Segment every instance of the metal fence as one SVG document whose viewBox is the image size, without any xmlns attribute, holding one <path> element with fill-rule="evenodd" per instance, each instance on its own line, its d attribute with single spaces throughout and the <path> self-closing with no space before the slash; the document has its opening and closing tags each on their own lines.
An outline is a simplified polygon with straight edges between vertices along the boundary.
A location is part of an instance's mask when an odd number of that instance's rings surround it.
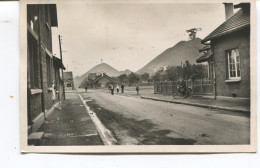
<svg viewBox="0 0 260 168">
<path fill-rule="evenodd" d="M 214 93 L 214 81 L 212 80 L 206 79 L 202 79 L 200 80 L 187 80 L 186 83 L 186 88 L 189 88 L 191 92 L 192 93 L 188 93 L 192 96 L 193 95 L 213 95 Z M 155 94 L 174 95 L 179 95 L 182 93 L 178 92 L 178 87 L 180 86 L 180 82 L 176 81 L 171 81 L 169 82 L 158 82 L 154 83 L 154 92 Z"/>
</svg>

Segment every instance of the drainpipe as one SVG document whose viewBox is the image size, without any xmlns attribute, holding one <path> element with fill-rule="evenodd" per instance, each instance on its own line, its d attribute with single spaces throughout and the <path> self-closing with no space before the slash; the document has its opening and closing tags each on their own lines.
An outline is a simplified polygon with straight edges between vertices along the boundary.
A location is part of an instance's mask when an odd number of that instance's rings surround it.
<svg viewBox="0 0 260 168">
<path fill-rule="evenodd" d="M 214 100 L 216 100 L 216 93 L 217 95 L 216 90 L 216 70 L 215 66 L 216 68 L 215 61 L 214 48 L 215 47 L 212 47 L 213 58 L 213 62 L 214 72 L 213 70 L 214 76 L 214 81 L 213 79 L 214 83 L 213 85 L 214 87 L 214 91 L 213 89 L 214 93 Z M 213 46 L 215 45 L 211 45 Z"/>
</svg>

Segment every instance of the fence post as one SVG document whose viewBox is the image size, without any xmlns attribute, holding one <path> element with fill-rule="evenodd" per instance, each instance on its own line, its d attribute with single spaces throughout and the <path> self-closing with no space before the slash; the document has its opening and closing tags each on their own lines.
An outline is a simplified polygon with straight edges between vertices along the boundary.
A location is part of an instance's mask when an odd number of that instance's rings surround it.
<svg viewBox="0 0 260 168">
<path fill-rule="evenodd" d="M 156 94 L 156 86 L 157 85 L 153 84 L 154 88 L 154 94 Z"/>
<path fill-rule="evenodd" d="M 162 82 L 160 82 L 160 94 L 162 94 Z"/>
<path fill-rule="evenodd" d="M 214 76 L 213 83 L 213 90 L 214 100 L 216 100 L 216 80 Z"/>
<path fill-rule="evenodd" d="M 167 82 L 165 82 L 165 95 L 167 95 Z"/>
<path fill-rule="evenodd" d="M 159 94 L 159 82 L 156 82 L 156 94 Z"/>
<path fill-rule="evenodd" d="M 171 81 L 171 84 L 172 94 L 174 97 L 173 85 L 173 81 Z"/>
<path fill-rule="evenodd" d="M 186 98 L 188 94 L 187 95 L 188 87 L 188 79 L 186 79 L 186 85 L 185 98 Z"/>
<path fill-rule="evenodd" d="M 164 87 L 165 83 L 163 81 L 162 84 L 162 94 L 165 94 L 165 90 Z"/>
<path fill-rule="evenodd" d="M 201 89 L 202 95 L 204 95 L 203 86 L 203 79 L 201 79 Z"/>
<path fill-rule="evenodd" d="M 193 97 L 193 80 L 191 78 L 191 97 Z"/>
</svg>

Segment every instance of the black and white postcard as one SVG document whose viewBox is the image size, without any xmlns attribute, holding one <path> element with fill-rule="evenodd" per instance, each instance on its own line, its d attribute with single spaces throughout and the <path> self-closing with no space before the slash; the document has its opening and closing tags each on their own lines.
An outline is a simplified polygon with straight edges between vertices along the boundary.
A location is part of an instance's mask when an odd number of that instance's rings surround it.
<svg viewBox="0 0 260 168">
<path fill-rule="evenodd" d="M 118 0 L 20 0 L 20 92 L 21 152 L 90 153 L 197 153 L 234 152 L 256 152 L 256 15 L 256 8 L 255 1 L 196 1 L 142 0 L 138 1 Z"/>
</svg>

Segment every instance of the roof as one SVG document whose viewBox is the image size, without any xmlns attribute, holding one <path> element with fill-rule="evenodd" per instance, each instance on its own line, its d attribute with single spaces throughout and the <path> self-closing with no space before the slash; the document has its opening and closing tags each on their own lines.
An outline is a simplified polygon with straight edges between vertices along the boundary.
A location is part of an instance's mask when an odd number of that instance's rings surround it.
<svg viewBox="0 0 260 168">
<path fill-rule="evenodd" d="M 111 81 L 114 82 L 114 80 L 110 77 L 104 73 L 98 76 L 94 79 L 93 78 L 93 83 L 94 83 L 101 79 L 102 78 L 106 78 Z"/>
<path fill-rule="evenodd" d="M 71 71 L 67 71 L 69 72 L 63 72 L 64 78 L 64 80 L 73 79 L 73 75 Z"/>
<path fill-rule="evenodd" d="M 207 50 L 211 49 L 211 45 L 206 45 L 201 49 L 199 49 L 199 52 L 209 51 Z"/>
<path fill-rule="evenodd" d="M 213 54 L 213 53 L 210 49 L 209 51 L 205 53 L 195 61 L 198 63 L 201 63 L 207 61 Z"/>
<path fill-rule="evenodd" d="M 92 80 L 95 79 L 96 75 L 96 73 L 89 73 L 88 76 L 88 80 Z"/>
<path fill-rule="evenodd" d="M 233 32 L 244 28 L 250 25 L 250 12 L 242 12 L 247 10 L 243 9 L 245 8 L 241 9 L 227 20 L 218 27 L 206 37 L 201 41 L 203 43 L 210 40 L 217 38 L 222 36 Z"/>
<path fill-rule="evenodd" d="M 53 57 L 53 61 L 55 66 L 57 66 L 57 67 L 62 69 L 65 70 L 66 70 L 65 66 L 63 65 L 62 60 L 54 56 Z"/>
</svg>

